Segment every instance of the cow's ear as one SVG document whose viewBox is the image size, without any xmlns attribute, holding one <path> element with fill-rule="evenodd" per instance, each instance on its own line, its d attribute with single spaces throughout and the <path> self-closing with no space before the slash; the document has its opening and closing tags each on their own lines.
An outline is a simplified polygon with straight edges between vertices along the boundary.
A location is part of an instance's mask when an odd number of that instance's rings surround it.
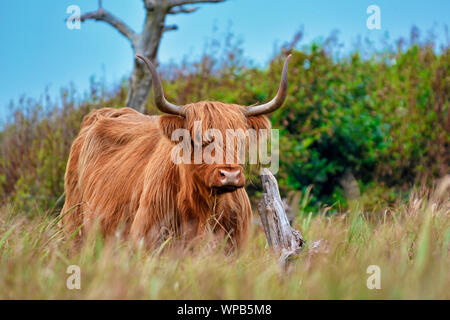
<svg viewBox="0 0 450 320">
<path fill-rule="evenodd" d="M 270 130 L 271 128 L 271 124 L 269 119 L 264 115 L 261 115 L 257 116 L 251 116 L 247 117 L 247 122 L 249 129 L 253 129 L 257 131 L 261 129 L 265 129 Z"/>
<path fill-rule="evenodd" d="M 172 134 L 175 130 L 179 129 L 183 129 L 185 124 L 185 119 L 179 116 L 171 115 L 161 115 L 159 118 L 159 124 L 160 128 L 165 136 L 170 140 L 171 140 Z"/>
</svg>

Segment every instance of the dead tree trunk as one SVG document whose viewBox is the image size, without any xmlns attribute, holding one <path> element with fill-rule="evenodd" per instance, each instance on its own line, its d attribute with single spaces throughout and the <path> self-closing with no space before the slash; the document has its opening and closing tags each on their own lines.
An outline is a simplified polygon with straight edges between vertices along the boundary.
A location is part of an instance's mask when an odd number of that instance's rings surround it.
<svg viewBox="0 0 450 320">
<path fill-rule="evenodd" d="M 165 19 L 168 14 L 191 13 L 199 8 L 185 7 L 187 5 L 202 3 L 218 3 L 226 0 L 142 0 L 146 11 L 146 15 L 143 29 L 140 33 L 136 33 L 124 22 L 109 12 L 103 9 L 101 0 L 98 1 L 99 8 L 95 11 L 83 14 L 80 18 L 82 22 L 89 20 L 103 21 L 109 24 L 127 38 L 130 43 L 133 50 L 134 67 L 129 80 L 129 90 L 126 105 L 142 113 L 146 113 L 146 102 L 152 85 L 152 81 L 149 73 L 140 60 L 135 59 L 135 54 L 140 54 L 155 62 L 157 55 L 159 46 L 162 36 L 165 31 L 177 30 L 178 26 L 165 26 Z"/>
<path fill-rule="evenodd" d="M 277 181 L 269 169 L 263 168 L 260 172 L 262 184 L 264 191 L 258 205 L 258 209 L 269 246 L 280 255 L 280 261 L 284 266 L 288 259 L 298 255 L 303 247 L 304 241 L 301 233 L 290 226 L 288 219 L 284 210 L 278 187 Z"/>
</svg>

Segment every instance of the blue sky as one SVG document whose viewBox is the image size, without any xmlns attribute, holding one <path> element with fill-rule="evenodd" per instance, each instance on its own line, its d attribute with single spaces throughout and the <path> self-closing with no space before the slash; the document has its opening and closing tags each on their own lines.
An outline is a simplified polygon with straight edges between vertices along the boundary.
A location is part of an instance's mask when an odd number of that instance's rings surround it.
<svg viewBox="0 0 450 320">
<path fill-rule="evenodd" d="M 450 0 L 423 1 L 419 0 L 402 1 L 398 0 L 343 0 L 337 1 L 311 0 L 230 0 L 219 4 L 203 4 L 196 13 L 169 16 L 167 24 L 178 24 L 180 30 L 164 33 L 159 53 L 159 60 L 164 63 L 180 61 L 184 58 L 194 59 L 201 54 L 208 39 L 219 37 L 229 29 L 243 40 L 244 55 L 263 67 L 274 51 L 274 46 L 289 40 L 303 25 L 304 33 L 303 44 L 328 35 L 335 29 L 339 30 L 339 39 L 348 46 L 360 35 L 375 40 L 380 39 L 387 31 L 392 39 L 408 35 L 412 25 L 418 26 L 423 34 L 434 26 L 441 40 L 444 41 L 444 24 L 450 25 Z M 48 87 L 52 96 L 57 97 L 60 88 L 73 83 L 81 93 L 89 87 L 89 78 L 93 75 L 106 80 L 107 84 L 114 84 L 130 73 L 132 65 L 132 51 L 126 39 L 105 23 L 90 21 L 82 25 L 81 30 L 68 30 L 64 20 L 68 15 L 65 10 L 71 5 L 78 5 L 83 13 L 96 9 L 97 0 L 21 0 L 0 2 L 0 79 L 0 120 L 7 115 L 7 106 L 11 100 L 17 101 L 22 94 L 38 99 Z M 141 30 L 144 14 L 142 0 L 103 0 L 104 7 L 125 21 L 136 31 Z M 367 7 L 374 4 L 381 8 L 381 30 L 368 30 L 366 26 Z"/>
</svg>

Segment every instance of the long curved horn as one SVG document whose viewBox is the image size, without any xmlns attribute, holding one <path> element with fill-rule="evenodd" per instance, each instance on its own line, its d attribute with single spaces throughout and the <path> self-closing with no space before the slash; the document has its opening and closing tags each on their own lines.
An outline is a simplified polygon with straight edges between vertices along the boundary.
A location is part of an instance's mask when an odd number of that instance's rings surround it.
<svg viewBox="0 0 450 320">
<path fill-rule="evenodd" d="M 155 103 L 158 109 L 164 113 L 183 116 L 184 118 L 185 114 L 183 111 L 181 106 L 174 105 L 166 100 L 164 95 L 164 91 L 158 74 L 154 66 L 149 59 L 141 55 L 137 54 L 136 53 L 136 57 L 144 61 L 148 69 L 151 73 L 154 91 Z"/>
<path fill-rule="evenodd" d="M 288 66 L 289 60 L 291 57 L 291 53 L 285 60 L 282 72 L 281 79 L 278 91 L 275 97 L 269 102 L 265 104 L 248 107 L 245 111 L 245 116 L 255 116 L 270 113 L 281 107 L 285 99 L 287 94 L 288 82 Z"/>
</svg>

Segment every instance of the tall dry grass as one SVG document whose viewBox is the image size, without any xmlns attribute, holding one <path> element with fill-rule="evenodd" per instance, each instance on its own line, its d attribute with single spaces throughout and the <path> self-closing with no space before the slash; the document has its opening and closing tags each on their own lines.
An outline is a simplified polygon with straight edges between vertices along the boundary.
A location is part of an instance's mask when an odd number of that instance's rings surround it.
<svg viewBox="0 0 450 320">
<path fill-rule="evenodd" d="M 413 192 L 409 201 L 405 201 L 379 212 L 367 213 L 358 205 L 354 206 L 351 212 L 332 214 L 325 209 L 314 215 L 305 212 L 296 218 L 294 224 L 309 241 L 319 238 L 325 239 L 326 244 L 317 250 L 305 250 L 293 264 L 295 268 L 288 274 L 283 273 L 277 264 L 276 258 L 268 249 L 264 234 L 255 223 L 248 246 L 240 252 L 230 255 L 200 248 L 184 254 L 169 252 L 148 252 L 133 248 L 130 244 L 119 239 L 105 243 L 98 234 L 92 234 L 79 252 L 73 252 L 57 226 L 57 221 L 51 213 L 25 215 L 12 207 L 4 206 L 0 211 L 0 299 L 108 299 L 328 299 L 450 299 L 450 198 L 444 187 L 450 183 L 448 177 L 435 192 L 425 190 Z M 81 290 L 68 290 L 65 282 L 69 276 L 66 272 L 68 265 L 78 265 L 81 269 Z M 369 275 L 366 271 L 369 265 L 378 265 L 381 270 L 381 290 L 369 290 L 365 284 Z"/>
</svg>

